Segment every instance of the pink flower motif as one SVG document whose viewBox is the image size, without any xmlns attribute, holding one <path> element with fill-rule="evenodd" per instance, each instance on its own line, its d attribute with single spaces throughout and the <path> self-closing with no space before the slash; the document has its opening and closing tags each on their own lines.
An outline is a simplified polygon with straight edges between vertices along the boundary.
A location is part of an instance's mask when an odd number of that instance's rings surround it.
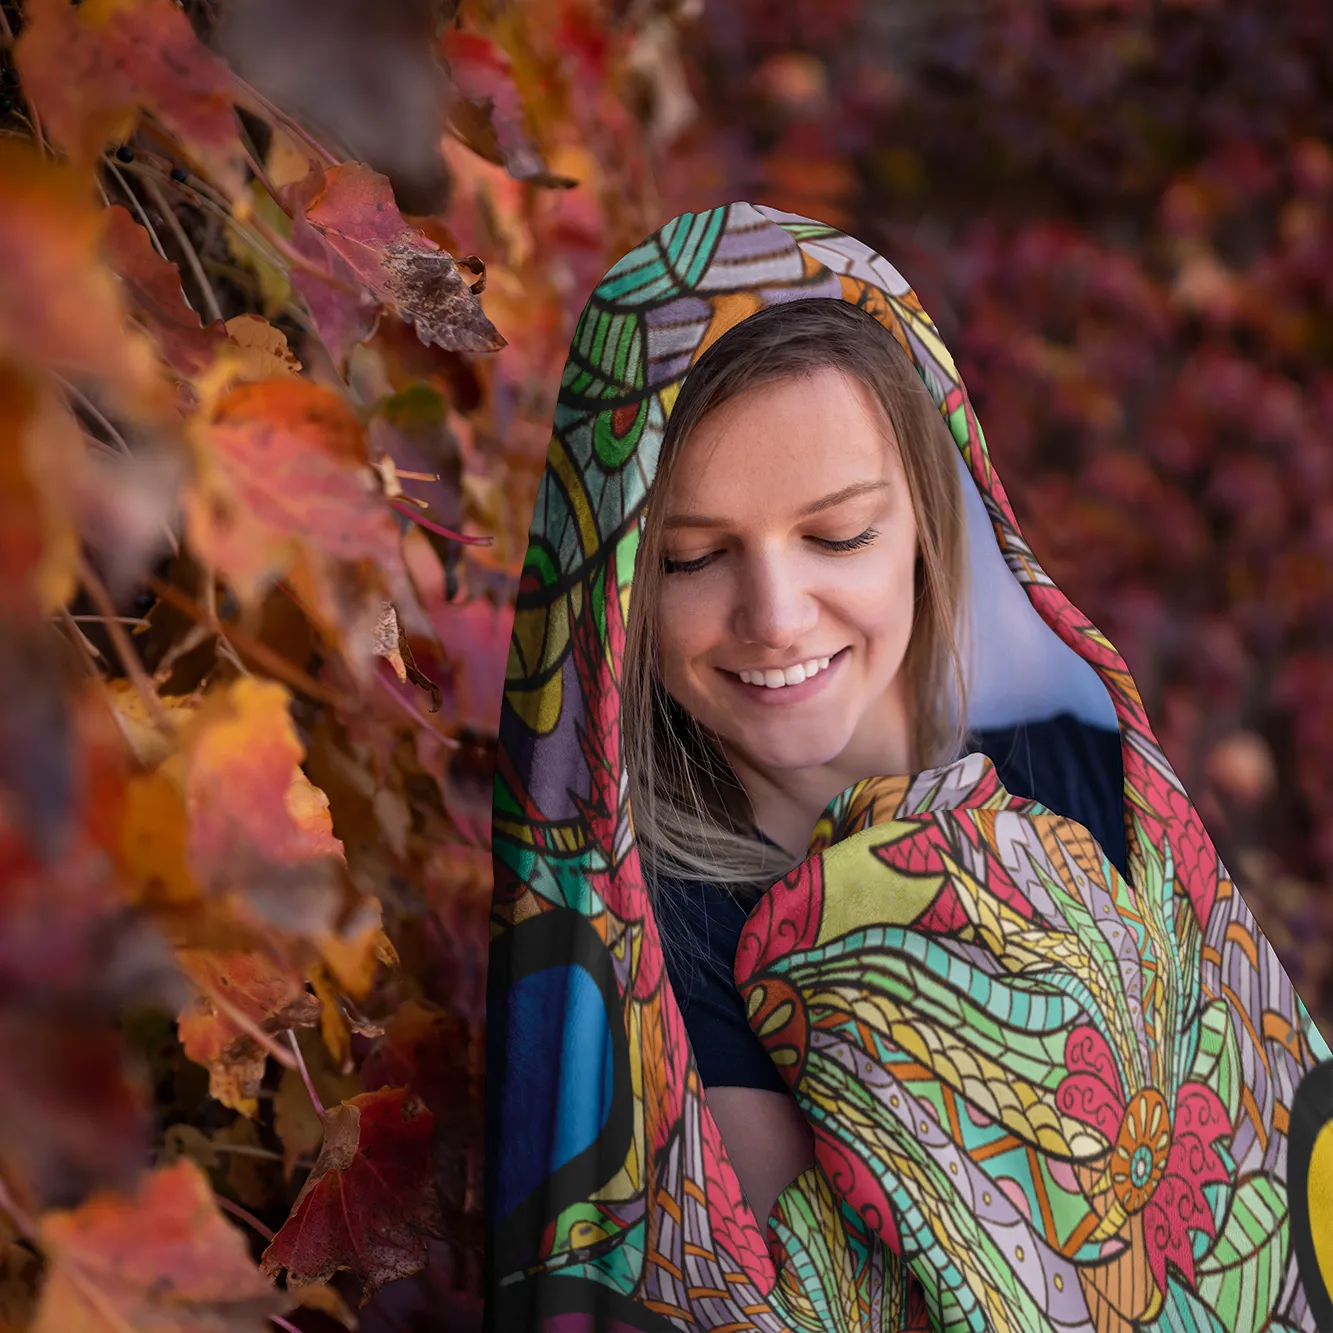
<svg viewBox="0 0 1333 1333">
<path fill-rule="evenodd" d="M 1173 1106 L 1162 1090 L 1148 1086 L 1126 1096 L 1113 1054 L 1103 1035 L 1085 1024 L 1072 1031 L 1066 1046 L 1067 1075 L 1057 1091 L 1057 1103 L 1063 1112 L 1095 1129 L 1110 1142 L 1109 1177 L 1111 1193 L 1129 1219 L 1141 1213 L 1148 1265 L 1160 1291 L 1166 1292 L 1166 1264 L 1172 1263 L 1191 1286 L 1195 1279 L 1191 1232 L 1216 1236 L 1215 1219 L 1204 1192 L 1205 1186 L 1227 1182 L 1230 1171 L 1215 1145 L 1231 1133 L 1224 1106 L 1210 1087 L 1188 1081 L 1176 1089 Z"/>
</svg>

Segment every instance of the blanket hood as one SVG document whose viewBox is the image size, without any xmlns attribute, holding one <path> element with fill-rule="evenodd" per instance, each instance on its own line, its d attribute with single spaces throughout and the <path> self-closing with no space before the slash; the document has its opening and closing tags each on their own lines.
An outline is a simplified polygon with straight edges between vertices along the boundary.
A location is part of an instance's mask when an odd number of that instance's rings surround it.
<svg viewBox="0 0 1333 1333">
<path fill-rule="evenodd" d="M 1310 1197 L 1333 1201 L 1332 1066 L 1327 1048 L 1251 916 L 1153 733 L 1124 660 L 1046 575 L 1019 531 L 955 363 L 907 282 L 883 257 L 832 227 L 770 208 L 741 203 L 673 219 L 615 265 L 592 294 L 573 335 L 523 570 L 506 678 L 493 811 L 494 892 L 488 1002 L 487 1327 L 500 1333 L 523 1330 L 1071 1329 L 1313 1329 L 1332 1319 L 1333 1224 Z M 1129 884 L 1111 867 L 1084 829 L 1007 795 L 982 757 L 846 792 L 810 857 L 751 914 L 736 974 L 764 1043 L 796 1040 L 791 1087 L 817 1134 L 817 1166 L 786 1191 L 768 1220 L 751 1215 L 712 1121 L 670 986 L 636 851 L 619 740 L 619 672 L 642 512 L 670 411 L 690 365 L 732 325 L 776 301 L 849 300 L 885 324 L 912 358 L 957 443 L 972 538 L 974 644 L 987 644 L 987 670 L 970 673 L 968 724 L 986 728 L 1068 711 L 1121 733 Z M 887 861 L 883 828 L 908 829 L 952 899 L 909 920 L 893 905 L 871 921 L 864 889 Z M 867 995 L 882 973 L 894 1012 L 883 1024 L 820 1007 L 839 957 Z M 837 1060 L 866 1062 L 856 1086 L 836 1085 Z M 840 917 L 840 884 L 861 905 Z"/>
</svg>

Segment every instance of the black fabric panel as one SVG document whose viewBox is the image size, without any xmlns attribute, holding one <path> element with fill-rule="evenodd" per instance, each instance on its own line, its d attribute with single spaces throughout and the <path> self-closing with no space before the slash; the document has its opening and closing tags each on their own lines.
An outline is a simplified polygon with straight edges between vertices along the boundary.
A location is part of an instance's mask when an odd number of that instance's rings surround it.
<svg viewBox="0 0 1333 1333">
<path fill-rule="evenodd" d="M 710 883 L 665 880 L 658 886 L 655 914 L 662 934 L 667 972 L 678 1001 L 704 1086 L 738 1086 L 785 1092 L 787 1087 L 750 1026 L 731 970 L 749 908 L 724 889 Z M 1068 713 L 1048 719 L 973 733 L 969 748 L 990 757 L 1004 786 L 1013 795 L 1033 799 L 1088 828 L 1123 877 L 1128 863 L 1123 814 L 1123 765 L 1119 732 L 1090 726 Z"/>
</svg>

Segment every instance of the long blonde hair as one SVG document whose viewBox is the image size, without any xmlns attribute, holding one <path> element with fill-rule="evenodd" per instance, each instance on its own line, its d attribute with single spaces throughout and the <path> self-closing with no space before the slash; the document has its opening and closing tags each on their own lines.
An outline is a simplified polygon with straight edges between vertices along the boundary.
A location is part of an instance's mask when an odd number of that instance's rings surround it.
<svg viewBox="0 0 1333 1333">
<path fill-rule="evenodd" d="M 672 410 L 661 447 L 653 491 L 664 493 L 685 441 L 706 415 L 756 385 L 805 376 L 829 366 L 860 378 L 881 407 L 898 441 L 919 534 L 913 630 L 902 666 L 913 723 L 909 742 L 915 771 L 949 762 L 962 752 L 966 699 L 961 637 L 966 622 L 967 530 L 956 445 L 915 366 L 890 332 L 871 315 L 840 299 L 816 298 L 771 306 L 741 321 L 710 346 L 689 371 Z M 665 692 L 657 668 L 656 599 L 663 561 L 663 515 L 649 498 L 641 533 L 629 611 L 622 689 L 622 739 L 636 840 L 650 887 L 664 875 L 712 880 L 744 895 L 761 891 L 792 868 L 789 856 L 756 836 L 745 791 L 712 737 Z"/>
</svg>

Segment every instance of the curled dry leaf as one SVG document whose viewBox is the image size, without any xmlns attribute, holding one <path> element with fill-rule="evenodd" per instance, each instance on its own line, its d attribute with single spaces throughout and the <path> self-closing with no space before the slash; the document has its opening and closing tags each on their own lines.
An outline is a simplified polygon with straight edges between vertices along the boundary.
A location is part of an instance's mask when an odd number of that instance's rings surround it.
<svg viewBox="0 0 1333 1333">
<path fill-rule="evenodd" d="M 303 224 L 317 237 L 335 274 L 349 276 L 368 290 L 382 306 L 413 326 L 421 342 L 456 351 L 486 352 L 499 350 L 506 342 L 488 319 L 452 256 L 401 217 L 387 178 L 358 163 L 347 163 L 325 172 L 316 192 L 305 202 Z M 344 353 L 345 334 L 326 334 L 318 308 L 312 303 L 311 311 L 331 351 Z M 304 295 L 321 280 L 304 273 L 293 278 Z"/>
<path fill-rule="evenodd" d="M 324 1140 L 318 1161 L 297 1198 L 291 1214 L 262 1257 L 261 1270 L 274 1278 L 284 1270 L 292 1287 L 328 1280 L 337 1270 L 349 1270 L 363 1282 L 362 1305 L 382 1284 L 421 1271 L 427 1260 L 426 1235 L 438 1228 L 438 1212 L 430 1172 L 430 1143 L 434 1118 L 422 1101 L 401 1087 L 359 1095 L 324 1113 Z"/>
<path fill-rule="evenodd" d="M 182 1160 L 144 1176 L 135 1194 L 97 1194 L 76 1210 L 46 1213 L 40 1221 L 40 1239 L 51 1266 L 32 1333 L 230 1333 L 257 1333 L 271 1327 L 267 1320 L 292 1304 L 256 1271 L 241 1233 L 222 1217 L 203 1171 L 191 1161 Z"/>
<path fill-rule="evenodd" d="M 0 358 L 27 367 L 95 381 L 119 400 L 152 409 L 166 406 L 165 385 L 150 340 L 130 327 L 121 284 L 101 256 L 100 245 L 105 215 L 97 206 L 88 178 L 69 168 L 41 161 L 29 145 L 0 140 L 0 271 L 5 274 L 4 300 L 0 304 Z"/>
<path fill-rule="evenodd" d="M 256 952 L 191 949 L 178 950 L 178 964 L 199 990 L 197 995 L 178 1017 L 178 1031 L 186 1056 L 210 1070 L 210 1095 L 246 1117 L 254 1117 L 258 1109 L 257 1095 L 266 1067 L 267 1054 L 237 1017 L 244 1018 L 267 1035 L 318 1024 L 321 1006 L 299 974 Z"/>
<path fill-rule="evenodd" d="M 238 137 L 234 104 L 247 102 L 228 67 L 199 42 L 185 14 L 169 0 L 92 0 L 77 7 L 64 0 L 29 0 L 24 9 L 26 22 L 14 55 L 26 93 L 35 104 L 49 133 L 75 162 L 92 163 L 108 144 L 129 137 L 140 109 L 151 111 L 177 139 L 190 157 L 235 199 L 244 187 L 244 152 Z"/>
<path fill-rule="evenodd" d="M 193 377 L 212 362 L 227 335 L 217 322 L 204 326 L 198 313 L 187 303 L 177 266 L 156 251 L 146 229 L 122 206 L 116 205 L 107 210 L 103 249 L 108 261 L 123 282 L 134 314 L 141 319 L 155 340 L 167 364 L 181 377 Z"/>
</svg>

